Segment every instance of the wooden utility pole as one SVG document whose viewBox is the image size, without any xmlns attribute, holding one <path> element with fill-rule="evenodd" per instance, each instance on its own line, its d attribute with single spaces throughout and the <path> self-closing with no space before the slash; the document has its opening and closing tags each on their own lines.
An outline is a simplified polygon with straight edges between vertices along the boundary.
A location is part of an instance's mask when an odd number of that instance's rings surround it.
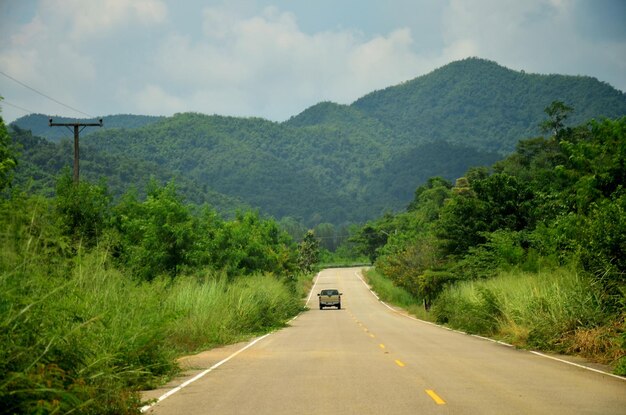
<svg viewBox="0 0 626 415">
<path fill-rule="evenodd" d="M 90 126 L 94 126 L 103 127 L 103 120 L 100 118 L 98 123 L 54 123 L 52 118 L 49 119 L 49 127 L 62 126 L 66 127 L 71 130 L 70 127 L 73 127 L 74 139 L 74 153 L 73 176 L 73 181 L 76 186 L 79 182 L 79 133 L 86 127 Z"/>
</svg>

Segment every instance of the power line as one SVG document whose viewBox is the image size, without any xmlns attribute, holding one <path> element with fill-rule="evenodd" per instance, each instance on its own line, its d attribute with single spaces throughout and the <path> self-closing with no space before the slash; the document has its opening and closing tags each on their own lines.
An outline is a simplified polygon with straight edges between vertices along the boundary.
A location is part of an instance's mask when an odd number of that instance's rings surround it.
<svg viewBox="0 0 626 415">
<path fill-rule="evenodd" d="M 20 110 L 23 111 L 28 114 L 35 113 L 35 111 L 33 111 L 29 110 L 17 105 L 11 103 L 3 99 L 1 100 L 0 101 L 0 105 L 3 104 L 5 104 Z"/>
<path fill-rule="evenodd" d="M 92 115 L 79 110 L 63 103 L 41 92 L 36 89 L 31 87 L 20 81 L 7 74 L 0 70 L 0 74 L 1 74 L 17 83 L 22 86 L 46 98 L 50 100 L 71 110 L 84 115 L 91 118 L 96 118 Z"/>
</svg>

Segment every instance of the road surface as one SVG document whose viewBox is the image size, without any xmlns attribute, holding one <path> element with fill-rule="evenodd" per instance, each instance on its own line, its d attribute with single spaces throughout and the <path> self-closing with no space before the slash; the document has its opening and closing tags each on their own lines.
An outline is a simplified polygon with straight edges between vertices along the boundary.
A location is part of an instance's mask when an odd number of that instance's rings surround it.
<svg viewBox="0 0 626 415">
<path fill-rule="evenodd" d="M 288 327 L 268 335 L 242 351 L 243 344 L 207 352 L 192 358 L 200 377 L 146 410 L 154 414 L 342 414 L 626 414 L 626 381 L 566 364 L 482 339 L 451 331 L 406 317 L 390 309 L 377 300 L 360 278 L 358 269 L 328 269 L 320 273 L 313 291 L 336 287 L 343 293 L 342 310 L 330 309 L 319 310 L 315 294 L 308 303 L 311 309 L 297 317 Z M 153 397 L 161 396 L 167 389 L 146 395 Z M 189 378 L 173 382 L 169 387 L 178 385 Z"/>
</svg>

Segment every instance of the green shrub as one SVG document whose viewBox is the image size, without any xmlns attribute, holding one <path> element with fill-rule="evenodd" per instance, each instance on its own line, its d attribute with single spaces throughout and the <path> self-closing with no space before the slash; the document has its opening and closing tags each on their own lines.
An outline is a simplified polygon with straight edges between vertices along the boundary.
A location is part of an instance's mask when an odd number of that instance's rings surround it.
<svg viewBox="0 0 626 415">
<path fill-rule="evenodd" d="M 599 302 L 599 297 L 590 280 L 567 268 L 560 268 L 553 271 L 532 274 L 515 271 L 500 274 L 493 279 L 477 281 L 461 282 L 446 289 L 436 301 L 433 310 L 438 321 L 469 332 L 482 334 L 503 336 L 520 345 L 553 349 L 563 347 L 563 335 L 580 327 L 591 327 L 602 324 L 607 320 L 607 312 Z"/>
<path fill-rule="evenodd" d="M 395 285 L 392 281 L 381 274 L 374 268 L 369 268 L 364 274 L 367 281 L 372 288 L 382 300 L 406 308 L 417 304 L 421 305 L 423 300 L 414 296 L 402 288 Z"/>
<path fill-rule="evenodd" d="M 443 293 L 437 300 L 433 308 L 433 313 L 437 322 L 451 326 L 465 331 L 471 333 L 484 335 L 488 336 L 496 333 L 502 313 L 498 297 L 491 289 L 470 283 L 469 289 L 465 283 L 458 287 L 452 287 Z"/>
<path fill-rule="evenodd" d="M 381 300 L 396 306 L 402 307 L 410 313 L 423 320 L 432 320 L 432 316 L 424 309 L 424 299 L 415 296 L 401 287 L 396 286 L 390 279 L 382 274 L 375 268 L 370 268 L 363 273 L 368 283 Z"/>
<path fill-rule="evenodd" d="M 606 305 L 618 311 L 623 309 L 623 290 L 626 286 L 626 191 L 617 192 L 614 200 L 606 200 L 594 206 L 590 217 L 584 227 L 585 233 L 582 243 L 581 260 L 583 267 L 593 274 L 599 286 L 603 287 L 603 299 Z"/>
<path fill-rule="evenodd" d="M 171 354 L 166 354 L 157 328 L 145 319 L 161 320 L 159 302 L 156 294 L 131 284 L 115 271 L 105 270 L 99 263 L 99 259 L 94 255 L 76 261 L 72 274 L 62 279 L 44 274 L 35 267 L 29 267 L 26 272 L 4 273 L 0 279 L 0 290 L 3 294 L 1 311 L 3 363 L 1 377 L 5 380 L 0 387 L 0 405 L 15 412 L 66 412 L 72 409 L 79 409 L 79 413 L 96 410 L 100 413 L 133 413 L 139 401 L 139 394 L 132 391 L 150 384 L 151 380 L 170 371 L 174 365 Z"/>
<path fill-rule="evenodd" d="M 140 406 L 139 390 L 157 385 L 177 371 L 175 356 L 209 346 L 228 343 L 281 326 L 302 308 L 300 286 L 307 284 L 311 277 L 300 277 L 291 284 L 271 275 L 254 275 L 230 281 L 211 271 L 195 271 L 195 276 L 158 277 L 149 282 L 126 274 L 111 258 L 115 253 L 115 243 L 104 241 L 89 250 L 74 245 L 57 229 L 50 203 L 46 199 L 17 197 L 12 200 L 0 202 L 0 222 L 6 232 L 0 233 L 0 377 L 0 408 L 10 413 L 91 413 L 116 414 L 137 413 Z"/>
<path fill-rule="evenodd" d="M 176 279 L 163 305 L 176 316 L 167 329 L 169 342 L 179 350 L 190 351 L 238 341 L 246 337 L 280 327 L 291 317 L 303 309 L 300 297 L 295 295 L 287 284 L 271 275 L 261 275 L 239 278 L 230 283 L 225 276 L 216 276 L 208 274 L 202 279 L 188 277 Z"/>
</svg>

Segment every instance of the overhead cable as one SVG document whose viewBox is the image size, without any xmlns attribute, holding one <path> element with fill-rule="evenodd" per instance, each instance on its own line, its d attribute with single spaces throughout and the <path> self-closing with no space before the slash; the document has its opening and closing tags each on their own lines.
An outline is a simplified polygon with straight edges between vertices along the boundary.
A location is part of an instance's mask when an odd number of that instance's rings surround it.
<svg viewBox="0 0 626 415">
<path fill-rule="evenodd" d="M 0 105 L 5 104 L 20 110 L 23 111 L 28 114 L 35 113 L 35 111 L 32 111 L 24 108 L 15 104 L 13 104 L 9 102 L 4 99 L 3 99 L 1 100 L 0 101 Z"/>
<path fill-rule="evenodd" d="M 31 87 L 7 74 L 0 70 L 0 74 L 1 74 L 17 83 L 22 86 L 46 98 L 50 100 L 71 110 L 84 115 L 91 118 L 96 118 L 92 115 L 79 110 L 61 102 L 41 92 L 36 89 Z"/>
</svg>

